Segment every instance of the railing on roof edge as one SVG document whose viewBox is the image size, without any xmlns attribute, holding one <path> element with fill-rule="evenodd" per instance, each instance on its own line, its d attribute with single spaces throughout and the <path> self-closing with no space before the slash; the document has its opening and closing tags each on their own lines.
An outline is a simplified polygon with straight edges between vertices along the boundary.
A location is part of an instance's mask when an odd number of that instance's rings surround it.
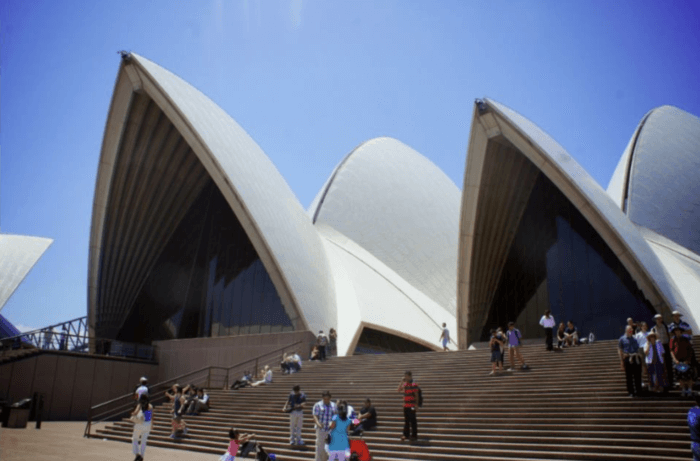
<svg viewBox="0 0 700 461">
<path fill-rule="evenodd" d="M 154 361 L 156 357 L 156 346 L 120 341 L 112 339 L 94 337 L 82 332 L 75 334 L 64 331 L 56 333 L 46 329 L 41 329 L 6 338 L 0 339 L 0 357 L 7 355 L 12 351 L 23 350 L 36 350 L 63 351 L 84 354 L 118 357 L 133 358 L 150 361 Z"/>
<path fill-rule="evenodd" d="M 283 354 L 288 350 L 293 350 L 305 341 L 299 340 L 295 342 L 227 367 L 215 366 L 210 366 L 163 381 L 149 387 L 149 396 L 151 404 L 155 405 L 166 401 L 165 392 L 175 384 L 181 382 L 194 385 L 208 389 L 217 387 L 216 382 L 226 390 L 229 386 L 232 377 L 247 370 L 252 364 L 256 377 L 260 367 L 267 365 L 276 365 L 275 360 L 270 356 Z M 93 424 L 104 422 L 123 416 L 135 408 L 136 404 L 133 392 L 103 403 L 90 407 L 88 411 L 88 419 L 83 437 L 92 437 L 91 430 Z M 95 414 L 96 410 L 100 413 Z"/>
</svg>

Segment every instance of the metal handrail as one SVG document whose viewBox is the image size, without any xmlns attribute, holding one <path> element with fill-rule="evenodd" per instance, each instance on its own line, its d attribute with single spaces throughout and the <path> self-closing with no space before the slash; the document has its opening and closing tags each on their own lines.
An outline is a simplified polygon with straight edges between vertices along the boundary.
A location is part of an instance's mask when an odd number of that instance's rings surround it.
<svg viewBox="0 0 700 461">
<path fill-rule="evenodd" d="M 228 388 L 229 377 L 232 370 L 238 368 L 242 368 L 248 364 L 255 363 L 256 371 L 259 364 L 267 356 L 278 354 L 282 351 L 295 347 L 305 342 L 302 340 L 297 341 L 247 360 L 240 362 L 228 367 L 216 366 L 215 365 L 204 367 L 195 371 L 186 373 L 169 379 L 150 386 L 150 393 L 153 397 L 150 400 L 153 405 L 166 399 L 164 391 L 171 387 L 175 384 L 186 380 L 193 384 L 199 384 L 203 381 L 202 377 L 195 379 L 196 375 L 206 373 L 206 384 L 201 387 L 210 388 L 213 370 L 225 370 L 226 374 L 223 387 Z M 88 413 L 88 419 L 84 433 L 84 437 L 91 437 L 91 427 L 93 423 L 103 422 L 123 414 L 135 406 L 134 395 L 130 393 L 96 405 L 89 408 Z M 111 408 L 96 414 L 95 411 L 111 405 L 116 405 L 116 408 Z M 270 363 L 262 363 L 265 365 Z"/>
</svg>

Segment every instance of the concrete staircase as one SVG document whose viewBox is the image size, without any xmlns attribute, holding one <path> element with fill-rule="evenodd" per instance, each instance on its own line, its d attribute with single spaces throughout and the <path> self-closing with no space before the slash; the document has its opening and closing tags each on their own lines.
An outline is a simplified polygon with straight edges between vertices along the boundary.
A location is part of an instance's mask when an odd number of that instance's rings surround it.
<svg viewBox="0 0 700 461">
<path fill-rule="evenodd" d="M 616 350 L 617 341 L 602 341 L 557 352 L 546 352 L 543 344 L 524 346 L 523 353 L 531 369 L 490 376 L 489 350 L 357 356 L 331 359 L 325 363 L 305 362 L 302 373 L 286 375 L 276 371 L 273 384 L 238 391 L 209 390 L 213 408 L 203 415 L 185 417 L 190 432 L 180 441 L 169 440 L 170 426 L 169 409 L 165 404 L 156 408 L 154 427 L 148 441 L 149 445 L 192 450 L 220 455 L 225 452 L 228 442 L 227 431 L 232 426 L 257 434 L 258 441 L 281 460 L 313 460 L 315 436 L 310 407 L 319 400 L 323 390 L 330 390 L 334 399 L 345 399 L 358 410 L 365 397 L 371 398 L 378 412 L 379 427 L 363 436 L 375 460 L 535 460 L 670 461 L 691 459 L 686 413 L 695 402 L 680 398 L 677 390 L 666 397 L 628 398 Z M 405 370 L 411 370 L 423 393 L 425 402 L 418 414 L 419 441 L 412 443 L 399 441 L 403 426 L 402 397 L 395 391 Z M 308 398 L 303 435 L 308 447 L 304 451 L 288 445 L 288 416 L 281 411 L 289 392 L 298 383 Z M 126 418 L 96 431 L 99 437 L 130 442 L 132 424 Z"/>
</svg>

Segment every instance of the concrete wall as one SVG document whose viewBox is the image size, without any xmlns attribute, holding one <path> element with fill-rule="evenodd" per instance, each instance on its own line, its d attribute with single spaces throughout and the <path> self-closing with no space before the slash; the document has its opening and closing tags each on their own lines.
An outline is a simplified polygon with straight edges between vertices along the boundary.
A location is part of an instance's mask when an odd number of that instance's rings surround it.
<svg viewBox="0 0 700 461">
<path fill-rule="evenodd" d="M 86 420 L 90 407 L 132 392 L 141 376 L 146 376 L 152 384 L 158 382 L 158 365 L 122 359 L 63 353 L 45 353 L 0 366 L 0 393 L 14 402 L 21 399 L 31 397 L 35 391 L 44 394 L 43 420 Z"/>
<path fill-rule="evenodd" d="M 229 367 L 246 360 L 288 345 L 297 341 L 304 341 L 297 349 L 303 360 L 307 360 L 312 346 L 315 340 L 315 335 L 308 331 L 295 332 L 204 338 L 197 338 L 154 342 L 157 347 L 159 367 L 158 375 L 161 382 L 208 366 L 214 366 Z M 250 366 L 251 372 L 254 366 Z"/>
</svg>

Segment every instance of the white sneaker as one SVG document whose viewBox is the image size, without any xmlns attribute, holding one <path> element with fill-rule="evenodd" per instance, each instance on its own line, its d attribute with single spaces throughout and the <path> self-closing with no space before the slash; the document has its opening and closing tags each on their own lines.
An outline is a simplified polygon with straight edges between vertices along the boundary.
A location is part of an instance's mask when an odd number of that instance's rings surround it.
<svg viewBox="0 0 700 461">
<path fill-rule="evenodd" d="M 489 374 L 489 376 L 492 375 L 496 374 L 495 373 L 495 371 L 491 371 Z"/>
<path fill-rule="evenodd" d="M 514 371 L 513 368 L 509 368 L 505 371 L 509 372 L 513 372 Z"/>
</svg>

